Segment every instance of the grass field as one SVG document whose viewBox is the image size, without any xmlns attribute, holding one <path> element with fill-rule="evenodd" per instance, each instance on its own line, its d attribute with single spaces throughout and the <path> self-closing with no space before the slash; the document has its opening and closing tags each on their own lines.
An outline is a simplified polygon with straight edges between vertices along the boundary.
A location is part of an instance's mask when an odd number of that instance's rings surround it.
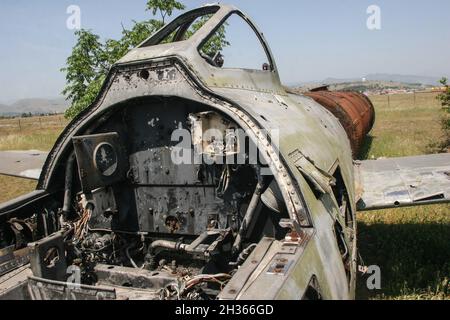
<svg viewBox="0 0 450 320">
<path fill-rule="evenodd" d="M 377 265 L 381 267 L 382 291 L 370 292 L 365 287 L 365 280 L 361 279 L 357 296 L 361 299 L 369 298 L 388 299 L 450 299 L 449 285 L 450 271 L 450 205 L 436 205 L 414 208 L 377 211 L 358 214 L 359 242 L 360 253 L 366 265 Z M 417 94 L 415 105 L 413 95 L 398 95 L 390 96 L 389 105 L 387 96 L 370 96 L 376 108 L 376 123 L 363 151 L 363 158 L 372 158 L 417 155 L 434 152 L 436 145 L 444 138 L 440 126 L 440 107 L 433 94 Z"/>
<path fill-rule="evenodd" d="M 0 150 L 27 150 L 31 149 L 45 151 L 50 150 L 59 134 L 68 122 L 62 115 L 56 115 L 50 116 L 14 119 L 0 119 Z"/>
<path fill-rule="evenodd" d="M 362 277 L 358 284 L 357 298 L 365 299 L 450 299 L 449 281 L 450 275 L 450 204 L 432 206 L 371 212 L 358 214 L 359 242 L 360 251 L 366 265 L 377 265 L 381 267 L 382 290 L 370 293 L 365 287 L 365 281 Z M 362 158 L 371 158 L 416 155 L 433 152 L 442 138 L 439 120 L 440 116 L 440 108 L 434 94 L 417 94 L 414 104 L 414 95 L 390 95 L 389 104 L 387 96 L 377 96 L 371 97 L 376 109 L 377 117 L 375 127 L 367 141 L 362 154 Z M 39 122 L 34 119 L 34 125 L 27 126 L 21 123 L 22 129 L 13 128 L 0 120 L 0 150 L 29 149 L 49 150 L 62 128 L 58 123 L 62 120 L 48 118 Z M 34 189 L 35 183 L 31 181 L 0 176 L 0 203 Z"/>
</svg>

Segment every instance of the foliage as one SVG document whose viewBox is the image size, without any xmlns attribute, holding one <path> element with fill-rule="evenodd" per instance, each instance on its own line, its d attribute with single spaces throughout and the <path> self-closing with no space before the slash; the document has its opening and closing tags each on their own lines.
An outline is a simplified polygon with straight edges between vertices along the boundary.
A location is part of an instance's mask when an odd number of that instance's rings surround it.
<svg viewBox="0 0 450 320">
<path fill-rule="evenodd" d="M 105 79 L 105 75 L 103 73 L 99 73 L 92 81 L 85 86 L 85 89 L 80 96 L 72 100 L 71 106 L 66 110 L 65 114 L 66 118 L 72 119 L 73 118 L 93 102 L 97 96 L 100 90 Z"/>
<path fill-rule="evenodd" d="M 162 23 L 165 24 L 165 19 L 167 16 L 171 16 L 173 12 L 173 10 L 184 10 L 185 6 L 181 3 L 175 0 L 150 0 L 147 4 L 147 10 L 152 12 L 153 16 L 154 15 L 159 11 L 160 14 L 162 18 Z"/>
<path fill-rule="evenodd" d="M 444 77 L 444 78 L 441 79 L 440 82 L 445 88 L 444 92 L 438 95 L 437 97 L 440 102 L 441 102 L 442 106 L 450 110 L 450 87 L 448 83 L 448 79 Z"/>
<path fill-rule="evenodd" d="M 65 114 L 66 118 L 73 118 L 92 103 L 98 94 L 109 70 L 113 64 L 127 53 L 131 49 L 135 47 L 164 25 L 166 17 L 171 16 L 174 10 L 179 10 L 184 9 L 184 5 L 177 1 L 173 0 L 149 0 L 147 4 L 147 10 L 151 10 L 154 15 L 159 12 L 161 16 L 161 20 L 155 19 L 151 19 L 146 21 L 140 22 L 133 21 L 133 26 L 130 30 L 123 28 L 121 39 L 117 40 L 111 39 L 102 42 L 99 36 L 95 34 L 90 30 L 83 29 L 76 32 L 77 40 L 71 54 L 67 59 L 65 68 L 60 70 L 66 74 L 66 85 L 62 93 L 66 96 L 66 99 L 71 101 L 71 105 L 67 110 Z"/>
<path fill-rule="evenodd" d="M 448 79 L 444 77 L 445 78 L 442 78 L 440 82 L 444 87 L 445 88 L 443 92 L 437 96 L 437 98 L 440 102 L 442 106 L 444 109 L 445 113 L 442 117 L 441 123 L 446 136 L 445 146 L 442 147 L 447 148 L 450 146 L 450 87 L 448 83 Z"/>
<path fill-rule="evenodd" d="M 66 67 L 61 70 L 66 73 L 66 80 L 67 84 L 62 93 L 75 104 L 82 100 L 89 85 L 95 79 L 101 74 L 107 73 L 107 67 L 104 63 L 104 50 L 98 36 L 87 30 L 80 30 L 75 33 L 78 38 L 71 55 L 67 58 Z"/>
<path fill-rule="evenodd" d="M 226 28 L 227 24 L 226 22 L 221 26 L 220 26 L 213 36 L 205 43 L 201 49 L 202 52 L 211 58 L 215 56 L 217 52 L 221 52 L 224 48 L 231 45 L 231 43 L 227 41 L 226 36 Z M 187 33 L 187 37 L 189 37 L 196 32 L 210 19 L 211 15 L 205 15 L 198 19 L 198 21 L 194 22 L 190 28 Z"/>
</svg>

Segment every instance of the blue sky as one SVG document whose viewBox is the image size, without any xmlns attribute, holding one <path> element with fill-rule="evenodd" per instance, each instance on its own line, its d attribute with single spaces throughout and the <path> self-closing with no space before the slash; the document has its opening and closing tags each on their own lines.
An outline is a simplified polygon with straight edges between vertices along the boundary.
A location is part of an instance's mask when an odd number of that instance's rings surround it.
<svg viewBox="0 0 450 320">
<path fill-rule="evenodd" d="M 435 76 L 450 75 L 450 0 L 417 1 L 395 0 L 290 0 L 269 1 L 255 0 L 231 0 L 226 2 L 234 4 L 249 14 L 266 35 L 278 65 L 283 82 L 290 83 L 323 79 L 328 77 L 347 78 L 359 77 L 372 73 L 385 73 Z M 103 38 L 119 38 L 122 25 L 130 26 L 133 20 L 141 20 L 150 17 L 151 13 L 144 11 L 146 0 L 108 0 L 1 0 L 0 8 L 0 102 L 8 103 L 20 98 L 39 97 L 58 97 L 64 85 L 64 76 L 60 71 L 75 42 L 73 31 L 66 28 L 67 6 L 74 4 L 80 6 L 82 27 L 92 30 Z M 381 7 L 381 30 L 371 31 L 366 27 L 367 9 L 372 3 Z M 211 1 L 183 0 L 189 9 Z"/>
</svg>

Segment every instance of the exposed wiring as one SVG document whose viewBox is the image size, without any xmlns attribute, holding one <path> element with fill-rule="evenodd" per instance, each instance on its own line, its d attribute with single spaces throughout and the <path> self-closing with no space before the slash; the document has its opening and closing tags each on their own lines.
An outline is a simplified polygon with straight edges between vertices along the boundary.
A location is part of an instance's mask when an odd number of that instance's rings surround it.
<svg viewBox="0 0 450 320">
<path fill-rule="evenodd" d="M 195 276 L 187 280 L 179 279 L 178 282 L 174 282 L 161 289 L 160 294 L 160 300 L 166 300 L 175 297 L 180 300 L 184 297 L 191 299 L 198 298 L 199 294 L 191 291 L 194 287 L 200 284 L 210 282 L 216 283 L 220 285 L 221 290 L 225 287 L 226 283 L 231 279 L 231 275 L 224 273 L 219 274 L 209 275 L 201 275 Z M 221 278 L 224 281 L 220 281 Z"/>
<path fill-rule="evenodd" d="M 88 232 L 88 223 L 92 215 L 92 210 L 89 205 L 85 210 L 84 208 L 81 218 L 75 223 L 74 228 L 74 235 L 77 240 L 82 240 L 84 237 Z"/>
<path fill-rule="evenodd" d="M 139 270 L 139 268 L 130 255 L 129 250 L 130 249 L 132 245 L 128 246 L 127 246 L 125 250 L 125 253 L 130 262 L 134 268 L 138 268 Z"/>
<path fill-rule="evenodd" d="M 227 191 L 229 184 L 231 175 L 230 173 L 230 169 L 228 165 L 225 165 L 222 172 L 219 182 L 219 183 L 216 189 L 217 194 L 222 195 Z"/>
</svg>

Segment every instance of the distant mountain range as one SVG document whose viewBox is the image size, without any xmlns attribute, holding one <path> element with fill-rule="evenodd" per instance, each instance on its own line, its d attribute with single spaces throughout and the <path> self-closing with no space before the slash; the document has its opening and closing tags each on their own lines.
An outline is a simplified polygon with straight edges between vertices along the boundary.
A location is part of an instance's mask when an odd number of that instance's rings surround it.
<svg viewBox="0 0 450 320">
<path fill-rule="evenodd" d="M 313 81 L 300 83 L 299 86 L 303 86 L 313 84 L 334 84 L 344 83 L 361 82 L 362 78 L 368 81 L 377 81 L 390 82 L 410 84 L 418 84 L 428 86 L 438 86 L 439 84 L 440 77 L 419 76 L 413 75 L 408 75 L 386 74 L 381 73 L 379 74 L 371 74 L 364 76 L 360 78 L 350 78 L 346 79 L 338 78 L 327 78 L 323 80 L 319 81 Z"/>
<path fill-rule="evenodd" d="M 439 81 L 443 78 L 441 77 L 418 76 L 410 75 L 405 75 L 375 74 L 371 74 L 366 77 L 367 80 L 376 81 L 388 81 L 404 83 L 411 84 L 418 84 L 436 86 L 440 85 Z"/>
<path fill-rule="evenodd" d="M 317 81 L 303 82 L 289 85 L 292 87 L 307 87 L 311 88 L 326 84 L 337 84 L 358 83 L 363 81 L 363 79 L 368 82 L 372 81 L 379 82 L 388 82 L 429 86 L 438 86 L 440 78 L 436 77 L 409 75 L 385 74 L 381 73 L 379 74 L 370 74 L 364 77 L 358 78 L 341 79 L 337 78 L 328 78 L 321 81 Z M 64 98 L 47 99 L 43 98 L 31 98 L 29 99 L 21 99 L 9 105 L 5 104 L 0 104 L 0 115 L 6 115 L 10 116 L 15 115 L 20 115 L 24 113 L 40 114 L 55 113 L 63 113 L 68 108 L 69 104 Z"/>
<path fill-rule="evenodd" d="M 28 99 L 22 99 L 17 101 L 10 105 L 0 104 L 0 115 L 19 115 L 25 113 L 39 114 L 56 113 L 62 113 L 68 108 L 69 104 L 64 98 L 49 99 L 41 98 L 32 98 Z"/>
</svg>

